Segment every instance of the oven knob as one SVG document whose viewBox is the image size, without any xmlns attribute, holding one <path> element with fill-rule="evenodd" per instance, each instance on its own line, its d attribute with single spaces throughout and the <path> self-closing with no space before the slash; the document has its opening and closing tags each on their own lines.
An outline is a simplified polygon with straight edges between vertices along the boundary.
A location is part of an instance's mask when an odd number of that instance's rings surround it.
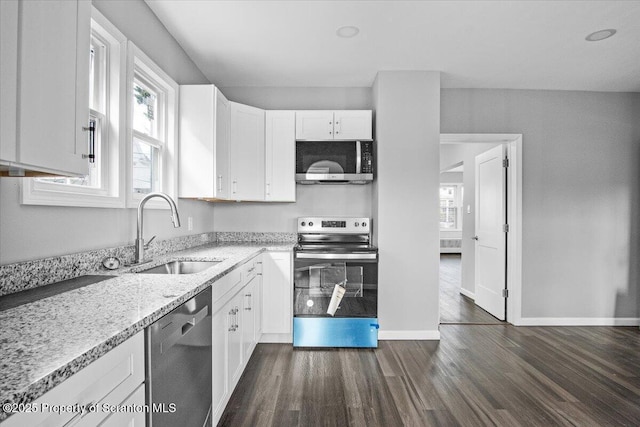
<svg viewBox="0 0 640 427">
<path fill-rule="evenodd" d="M 309 222 L 308 224 L 310 227 L 313 226 L 313 222 Z"/>
<path fill-rule="evenodd" d="M 302 221 L 301 226 L 305 226 L 306 224 L 307 223 L 303 222 Z"/>
<path fill-rule="evenodd" d="M 362 225 L 364 227 L 366 227 L 367 223 L 366 225 L 366 222 L 363 222 Z"/>
<path fill-rule="evenodd" d="M 354 227 L 359 227 L 360 224 L 357 222 L 356 221 L 354 225 L 356 226 Z"/>
</svg>

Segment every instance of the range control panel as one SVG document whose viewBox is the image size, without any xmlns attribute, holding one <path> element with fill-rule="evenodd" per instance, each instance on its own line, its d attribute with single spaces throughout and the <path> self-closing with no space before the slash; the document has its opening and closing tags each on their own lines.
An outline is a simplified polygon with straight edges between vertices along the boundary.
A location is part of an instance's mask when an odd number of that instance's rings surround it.
<svg viewBox="0 0 640 427">
<path fill-rule="evenodd" d="M 365 217 L 349 218 L 342 217 L 338 218 L 332 217 L 303 217 L 298 219 L 297 227 L 298 233 L 319 233 L 362 234 L 369 233 L 371 220 Z"/>
</svg>

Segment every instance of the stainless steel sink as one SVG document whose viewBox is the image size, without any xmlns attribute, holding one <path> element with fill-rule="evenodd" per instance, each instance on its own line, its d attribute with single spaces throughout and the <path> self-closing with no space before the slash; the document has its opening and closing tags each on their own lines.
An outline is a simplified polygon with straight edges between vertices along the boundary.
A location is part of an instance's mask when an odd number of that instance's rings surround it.
<svg viewBox="0 0 640 427">
<path fill-rule="evenodd" d="M 137 272 L 144 274 L 194 274 L 205 270 L 223 261 L 172 261 L 144 270 Z"/>
</svg>

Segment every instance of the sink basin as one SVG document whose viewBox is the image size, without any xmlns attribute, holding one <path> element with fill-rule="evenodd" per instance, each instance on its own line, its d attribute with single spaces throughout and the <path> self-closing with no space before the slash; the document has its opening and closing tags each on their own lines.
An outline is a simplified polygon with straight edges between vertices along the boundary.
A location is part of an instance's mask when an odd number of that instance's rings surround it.
<svg viewBox="0 0 640 427">
<path fill-rule="evenodd" d="M 144 270 L 137 272 L 144 274 L 192 274 L 200 272 L 217 264 L 223 261 L 172 261 Z"/>
</svg>

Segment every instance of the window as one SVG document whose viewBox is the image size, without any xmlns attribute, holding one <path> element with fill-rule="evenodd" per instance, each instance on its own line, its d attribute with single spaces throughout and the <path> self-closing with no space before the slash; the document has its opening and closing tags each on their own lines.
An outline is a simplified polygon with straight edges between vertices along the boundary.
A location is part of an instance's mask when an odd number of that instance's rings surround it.
<svg viewBox="0 0 640 427">
<path fill-rule="evenodd" d="M 92 12 L 89 66 L 89 111 L 90 123 L 95 127 L 94 138 L 94 147 L 95 161 L 89 164 L 89 174 L 81 177 L 65 177 L 37 178 L 25 180 L 22 190 L 22 203 L 27 204 L 102 207 L 123 207 L 124 199 L 121 191 L 118 167 L 121 150 L 120 118 L 123 110 L 121 104 L 120 89 L 126 74 L 124 74 L 126 38 L 93 7 Z"/>
<path fill-rule="evenodd" d="M 440 189 L 440 230 L 462 230 L 462 215 L 463 189 L 462 184 L 441 184 Z"/>
<path fill-rule="evenodd" d="M 129 172 L 127 206 L 136 207 L 139 201 L 145 194 L 161 191 L 175 197 L 177 169 L 176 154 L 177 136 L 176 132 L 177 114 L 176 101 L 178 93 L 178 85 L 162 70 L 130 41 L 129 46 L 130 81 L 128 93 L 130 132 L 128 154 Z M 155 207 L 164 208 L 166 204 L 159 203 Z M 155 201 L 151 200 L 147 206 L 153 207 Z"/>
</svg>

